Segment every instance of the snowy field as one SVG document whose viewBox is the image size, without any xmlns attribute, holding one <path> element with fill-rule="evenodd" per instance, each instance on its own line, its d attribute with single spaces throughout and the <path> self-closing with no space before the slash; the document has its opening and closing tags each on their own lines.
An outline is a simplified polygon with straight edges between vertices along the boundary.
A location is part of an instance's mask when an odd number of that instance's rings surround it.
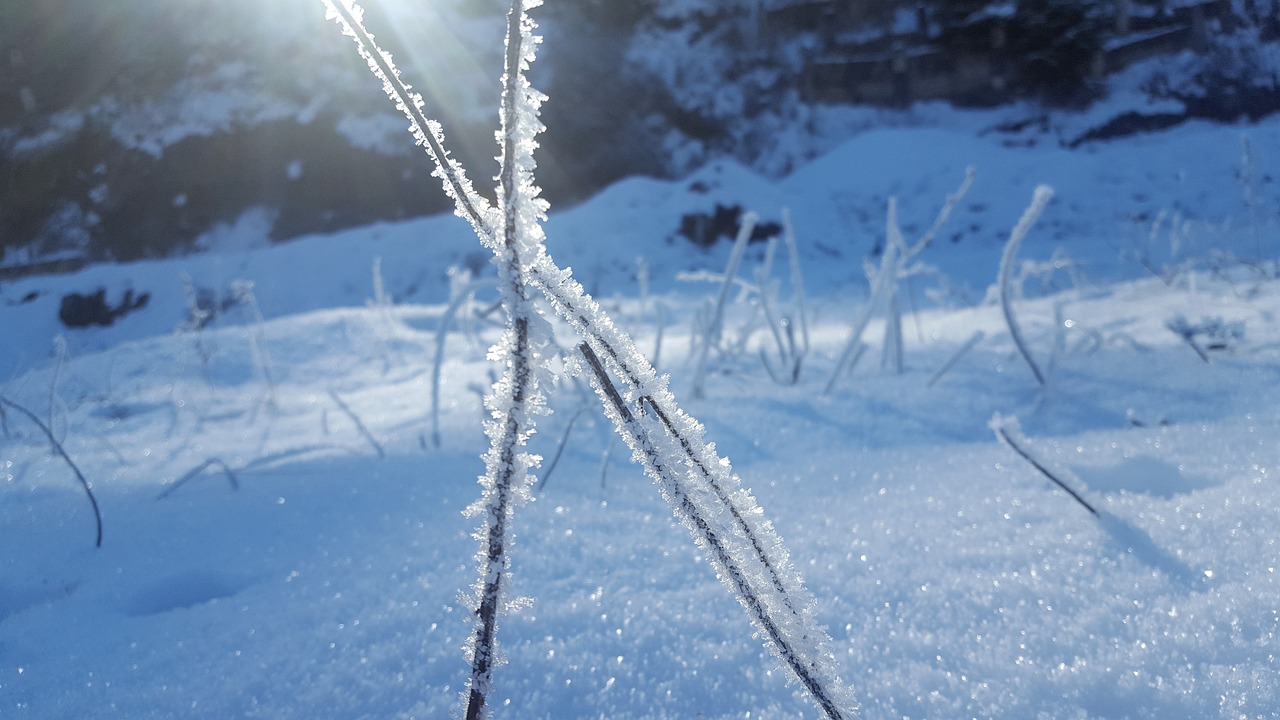
<svg viewBox="0 0 1280 720">
<path fill-rule="evenodd" d="M 1280 195 L 1266 164 L 1280 162 L 1280 121 L 1243 129 L 1199 125 L 1069 152 L 1032 138 L 915 128 L 869 132 L 777 183 L 725 164 L 678 183 L 630 179 L 549 222 L 549 246 L 672 376 L 672 387 L 767 511 L 817 600 L 841 669 L 870 718 L 1279 718 L 1280 547 L 1280 280 L 1276 280 Z M 470 626 L 459 593 L 474 581 L 474 521 L 461 515 L 478 495 L 487 348 L 500 332 L 484 314 L 495 294 L 482 283 L 448 312 L 472 268 L 493 275 L 462 221 L 440 216 L 264 247 L 252 221 L 223 230 L 242 249 L 0 284 L 1 393 L 42 419 L 94 487 L 105 529 L 99 549 L 90 505 L 71 471 L 33 422 L 7 407 L 0 450 L 0 718 L 441 718 L 455 711 L 467 670 L 461 650 Z M 516 514 L 515 593 L 532 601 L 502 623 L 497 718 L 814 718 L 649 481 L 628 460 L 580 379 L 561 377 L 532 449 L 550 459 L 569 440 L 536 501 Z M 813 342 L 796 385 L 774 383 L 759 356 L 775 350 L 755 293 L 732 295 L 723 354 L 714 355 L 705 399 L 689 400 L 691 323 L 718 288 L 676 279 L 682 270 L 720 272 L 729 243 L 703 252 L 671 237 L 685 212 L 710 212 L 717 202 L 795 218 Z M 934 269 L 903 284 L 903 372 L 880 366 L 884 313 L 872 320 L 862 361 L 823 392 L 868 291 L 862 261 L 884 237 L 885 200 L 896 195 L 909 240 L 921 234 L 971 165 L 978 180 L 922 261 Z M 1014 310 L 1049 383 L 1041 389 L 1014 346 L 999 305 L 989 300 L 1004 239 L 1040 181 L 1058 192 L 1019 254 L 1030 265 Z M 151 294 L 147 306 L 106 328 L 64 330 L 56 319 L 62 294 L 103 289 L 112 304 L 128 289 Z M 1027 450 L 1103 512 L 1098 520 L 992 434 L 995 414 L 1019 418 Z M 796 317 L 784 250 L 771 271 L 780 286 L 776 308 Z M 216 315 L 197 329 L 188 309 L 201 290 Z M 442 357 L 437 445 L 431 393 L 437 353 Z M 740 277 L 752 283 L 765 246 L 753 244 Z M 1240 135 L 1251 136 L 1254 164 L 1243 172 Z M 978 331 L 976 345 L 938 375 Z"/>
</svg>

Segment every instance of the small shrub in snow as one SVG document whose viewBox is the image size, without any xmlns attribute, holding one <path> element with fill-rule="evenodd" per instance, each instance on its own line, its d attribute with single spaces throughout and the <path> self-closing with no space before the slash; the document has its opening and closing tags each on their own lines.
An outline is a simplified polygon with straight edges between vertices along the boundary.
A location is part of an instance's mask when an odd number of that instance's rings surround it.
<svg viewBox="0 0 1280 720">
<path fill-rule="evenodd" d="M 878 270 L 867 264 L 866 271 L 871 287 L 871 297 L 854 323 L 849 337 L 837 360 L 835 367 L 824 389 L 824 395 L 832 390 L 842 375 L 850 371 L 865 350 L 862 337 L 874 316 L 883 307 L 886 313 L 886 326 L 883 346 L 885 363 L 892 364 L 899 373 L 902 368 L 901 304 L 899 283 L 909 277 L 932 270 L 921 263 L 912 261 L 931 245 L 940 229 L 949 219 L 953 211 L 972 186 L 976 173 L 973 168 L 967 168 L 965 179 L 955 193 L 949 195 L 930 229 L 914 244 L 908 246 L 897 221 L 897 200 L 891 197 L 886 212 L 886 240 Z"/>
<path fill-rule="evenodd" d="M 62 298 L 59 311 L 59 318 L 63 325 L 69 328 L 82 328 L 94 326 L 109 326 L 122 317 L 132 312 L 145 308 L 150 301 L 150 293 L 143 292 L 135 296 L 133 289 L 126 290 L 121 302 L 113 307 L 107 304 L 105 288 L 100 288 L 91 294 L 69 293 Z"/>
<path fill-rule="evenodd" d="M 736 238 L 744 216 L 742 207 L 737 205 L 727 206 L 716 203 L 712 213 L 687 213 L 682 216 L 677 235 L 701 248 L 710 248 L 722 238 L 732 240 Z M 775 236 L 782 231 L 782 226 L 774 222 L 764 222 L 755 224 L 749 236 L 749 242 L 760 242 Z"/>
<path fill-rule="evenodd" d="M 1243 341 L 1245 332 L 1243 322 L 1226 322 L 1220 317 L 1205 317 L 1198 323 L 1191 323 L 1185 317 L 1178 315 L 1166 322 L 1166 327 L 1185 341 L 1205 363 L 1211 362 L 1207 351 L 1224 351 Z"/>
<path fill-rule="evenodd" d="M 779 364 L 776 370 L 770 361 L 766 350 L 761 348 L 761 358 L 767 372 L 776 383 L 794 385 L 799 381 L 802 364 L 810 349 L 810 341 L 803 279 L 794 231 L 791 223 L 789 210 L 783 209 L 784 240 L 787 247 L 795 316 L 778 316 L 776 284 L 768 280 L 777 239 L 771 239 L 766 256 L 766 261 L 758 272 L 757 283 L 760 288 L 760 303 L 775 343 Z M 796 323 L 801 327 L 798 341 L 796 335 Z"/>
<path fill-rule="evenodd" d="M 704 325 L 700 329 L 692 392 L 693 398 L 702 398 L 705 394 L 705 382 L 710 352 L 714 348 L 719 351 L 723 333 L 725 308 L 747 244 L 755 227 L 758 218 L 754 213 L 748 212 L 742 217 L 741 224 L 723 278 L 717 299 L 709 308 Z"/>
</svg>

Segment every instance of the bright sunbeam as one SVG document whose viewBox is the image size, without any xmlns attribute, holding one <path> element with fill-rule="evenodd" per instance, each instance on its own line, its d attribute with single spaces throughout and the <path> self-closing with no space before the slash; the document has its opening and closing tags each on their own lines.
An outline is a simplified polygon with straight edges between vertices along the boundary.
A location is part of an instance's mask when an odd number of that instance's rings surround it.
<svg viewBox="0 0 1280 720">
<path fill-rule="evenodd" d="M 498 84 L 502 63 L 499 44 L 493 42 L 494 37 L 503 37 L 503 13 L 480 9 L 476 0 L 437 0 L 433 2 L 412 2 L 405 0 L 373 0 L 364 5 L 369 26 L 388 50 L 394 54 L 406 80 L 422 93 L 433 113 L 445 119 L 473 122 L 488 122 L 498 94 Z"/>
<path fill-rule="evenodd" d="M 501 43 L 493 40 L 504 35 L 504 14 L 499 6 L 485 7 L 477 0 L 436 0 L 429 2 L 402 0 L 370 0 L 360 5 L 365 9 L 365 23 L 386 51 L 392 54 L 405 82 L 424 97 L 428 117 L 441 121 L 448 132 L 454 153 L 474 167 L 478 177 L 490 176 L 497 166 L 491 166 L 495 151 L 490 129 L 495 118 L 502 64 Z"/>
</svg>

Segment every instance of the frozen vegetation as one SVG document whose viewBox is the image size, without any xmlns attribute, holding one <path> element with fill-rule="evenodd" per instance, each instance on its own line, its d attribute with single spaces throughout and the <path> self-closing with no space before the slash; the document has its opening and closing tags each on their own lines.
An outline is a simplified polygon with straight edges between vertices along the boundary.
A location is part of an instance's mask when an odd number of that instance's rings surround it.
<svg viewBox="0 0 1280 720">
<path fill-rule="evenodd" d="M 1240 128 L 1200 125 L 1068 151 L 1040 141 L 972 131 L 995 117 L 962 116 L 954 128 L 868 131 L 777 182 L 723 162 L 676 183 L 632 178 L 546 223 L 547 248 L 594 293 L 593 325 L 557 320 L 563 301 L 518 308 L 508 269 L 495 273 L 464 221 L 430 217 L 264 247 L 257 237 L 238 238 L 239 249 L 0 284 L 0 398 L 0 717 L 447 718 L 467 688 L 475 583 L 475 477 L 495 477 L 482 420 L 513 412 L 501 398 L 484 400 L 499 358 L 516 344 L 504 311 L 538 326 L 547 407 L 527 450 L 547 458 L 536 495 L 516 512 L 497 667 L 488 703 L 497 718 L 813 718 L 815 707 L 753 633 L 816 658 L 827 651 L 867 718 L 1272 718 L 1280 704 L 1276 511 L 1280 509 L 1280 281 L 1277 277 L 1280 121 Z M 720 203 L 795 226 L 795 272 L 786 245 L 747 244 L 733 282 L 718 277 L 733 253 L 727 240 L 702 250 L 674 237 L 683 217 Z M 104 327 L 67 330 L 57 320 L 62 297 L 101 289 L 113 307 L 145 291 L 149 300 Z M 708 507 L 741 508 L 750 520 L 705 512 L 731 535 L 751 526 L 766 548 L 693 542 L 662 497 L 679 509 L 686 486 L 689 530 Z M 598 342 L 620 338 L 596 311 L 607 312 L 670 376 L 669 385 L 628 355 L 601 371 Z M 790 618 L 778 636 L 740 609 L 724 585 L 769 586 L 766 614 Z M 933 241 L 916 245 L 970 166 L 977 176 Z M 533 240 L 519 246 L 530 278 L 557 278 Z M 1005 243 L 1039 183 L 1043 214 L 1013 243 Z M 920 248 L 884 279 L 892 289 L 874 292 L 881 255 Z M 94 513 L 67 459 L 91 482 L 104 527 L 98 548 Z M 667 405 L 680 397 L 715 447 L 680 445 L 703 430 Z M 788 346 L 799 370 L 787 382 L 769 364 Z M 654 467 L 682 452 L 689 457 L 685 481 Z M 661 489 L 612 440 L 615 423 Z M 626 397 L 608 394 L 606 371 Z"/>
</svg>

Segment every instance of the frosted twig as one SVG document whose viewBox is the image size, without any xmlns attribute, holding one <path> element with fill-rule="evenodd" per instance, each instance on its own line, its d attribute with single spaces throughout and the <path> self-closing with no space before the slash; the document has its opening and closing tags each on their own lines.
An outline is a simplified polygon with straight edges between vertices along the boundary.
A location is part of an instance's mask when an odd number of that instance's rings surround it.
<svg viewBox="0 0 1280 720">
<path fill-rule="evenodd" d="M 523 281 L 540 291 L 596 357 L 596 368 L 606 363 L 624 379 L 629 397 L 646 397 L 651 408 L 660 410 L 690 444 L 690 451 L 702 467 L 731 482 L 726 501 L 700 489 L 696 501 L 740 508 L 743 516 L 760 512 L 708 443 L 701 439 L 701 428 L 677 407 L 665 383 L 627 335 L 618 329 L 570 273 L 556 266 L 538 244 L 532 253 L 508 265 L 514 254 L 499 238 L 498 225 L 487 205 L 450 184 L 456 164 L 448 160 L 439 144 L 438 127 L 432 124 L 430 133 L 415 132 L 429 147 L 435 139 L 438 150 L 433 152 L 460 213 L 469 219 L 483 243 L 500 257 L 500 273 L 515 269 Z M 854 717 L 856 704 L 836 675 L 826 633 L 815 621 L 811 601 L 791 604 L 790 595 L 803 595 L 803 587 L 794 569 L 787 563 L 780 540 L 765 521 L 754 526 L 775 558 L 773 564 L 785 567 L 787 594 L 759 591 L 742 571 L 744 561 L 753 568 L 750 578 L 766 576 L 759 564 L 770 557 L 757 558 L 735 526 L 705 527 L 705 516 L 688 494 L 668 495 L 679 516 L 703 519 L 703 533 L 694 533 L 711 549 L 722 579 L 735 593 L 772 648 L 830 718 Z M 473 669 L 467 720 L 481 717 L 494 661 L 490 618 L 496 617 L 499 593 L 505 574 L 505 544 L 501 541 L 512 498 L 501 501 L 502 482 L 492 483 L 486 491 L 485 508 L 490 518 L 489 533 L 488 552 L 480 595 L 479 624 L 472 653 Z M 601 396 L 615 424 L 648 468 L 645 458 L 670 472 L 655 472 L 664 489 L 684 462 L 681 449 L 671 447 L 663 429 L 663 456 L 642 426 L 622 423 L 621 415 L 633 416 L 615 387 L 610 395 Z M 396 80 L 386 80 L 392 97 L 414 108 L 421 102 Z M 520 346 L 522 318 L 514 318 L 507 344 L 516 348 L 508 357 L 517 357 L 529 348 Z M 396 77 L 380 50 L 368 62 L 381 77 Z M 336 8 L 334 14 L 346 24 L 358 24 L 358 19 Z M 495 460 L 501 455 L 492 451 L 485 458 L 500 470 L 512 465 Z M 510 424 L 495 422 L 489 425 L 496 440 Z M 521 156 L 520 178 L 532 167 L 531 157 Z M 508 42 L 508 66 L 526 56 L 513 52 Z M 509 15 L 509 35 L 518 24 L 523 31 L 523 12 L 519 21 Z M 509 361 L 509 372 L 514 378 L 507 388 L 518 387 L 519 373 L 510 373 L 515 364 Z M 518 73 L 507 72 L 507 91 Z M 503 141 L 510 140 L 510 129 L 504 122 Z M 532 147 L 532 137 L 523 135 L 522 145 Z M 715 516 L 723 521 L 727 514 L 718 506 Z M 527 88 L 521 76 L 516 84 L 521 89 Z M 360 48 L 373 47 L 371 37 Z M 522 454 L 522 464 L 533 461 Z M 641 445 L 652 450 L 646 457 Z M 696 512 L 686 515 L 687 506 Z"/>
<path fill-rule="evenodd" d="M 681 480 L 681 473 L 664 459 L 667 455 L 638 419 L 616 389 L 603 364 L 589 344 L 584 342 L 578 346 L 592 374 L 592 384 L 605 404 L 607 412 L 645 470 L 660 486 L 671 507 L 709 553 L 724 583 L 730 586 L 756 626 L 772 644 L 775 651 L 813 698 L 825 715 L 833 720 L 856 717 L 838 685 L 832 687 L 833 678 L 823 678 L 813 660 L 788 634 L 775 616 L 770 597 L 755 586 L 752 573 L 742 566 L 742 557 L 728 545 L 738 535 L 719 531 Z M 784 602 L 791 603 L 785 589 L 779 593 Z M 658 406 L 650 401 L 649 407 L 656 411 Z"/>
<path fill-rule="evenodd" d="M 66 361 L 68 351 L 66 339 L 63 335 L 57 334 L 53 340 L 55 351 L 55 361 L 50 382 L 48 398 L 47 426 L 52 430 L 54 427 L 55 407 L 57 403 L 57 385 L 62 367 Z M 66 427 L 64 427 L 64 440 Z"/>
<path fill-rule="evenodd" d="M 882 304 L 896 282 L 895 276 L 898 271 L 898 254 L 903 245 L 899 235 L 895 238 L 896 222 L 896 198 L 890 198 L 887 210 L 887 220 L 886 224 L 889 229 L 889 238 L 882 253 L 879 270 L 871 276 L 871 293 L 867 303 L 855 322 L 835 368 L 823 391 L 826 395 L 834 388 L 848 360 L 862 343 L 861 339 L 876 310 Z"/>
<path fill-rule="evenodd" d="M 763 543 L 744 515 L 741 509 L 730 499 L 728 490 L 699 456 L 690 440 L 652 398 L 647 396 L 641 399 L 641 409 L 647 403 L 650 409 L 660 420 L 664 429 L 678 442 L 689 464 L 696 468 L 703 481 L 710 487 L 723 508 L 727 509 L 732 517 L 737 530 L 749 543 L 756 558 L 764 568 L 773 587 L 777 591 L 785 606 L 794 613 L 797 609 L 790 597 L 790 592 L 784 583 L 780 572 L 766 551 Z"/>
<path fill-rule="evenodd" d="M 661 354 L 666 324 L 666 312 L 664 306 L 660 303 L 655 303 L 656 327 L 652 364 L 656 367 L 660 365 L 661 359 Z"/>
<path fill-rule="evenodd" d="M 601 454 L 598 476 L 600 488 L 605 489 L 607 485 L 607 476 L 617 438 L 617 434 L 611 434 L 609 440 Z"/>
<path fill-rule="evenodd" d="M 429 154 L 437 168 L 436 177 L 440 178 L 447 196 L 454 200 L 458 214 L 468 220 L 476 231 L 490 243 L 495 242 L 490 217 L 493 208 L 475 192 L 463 169 L 445 150 L 443 133 L 438 122 L 427 119 L 422 97 L 403 82 L 389 55 L 377 45 L 362 23 L 363 10 L 351 0 L 321 0 L 328 9 L 327 19 L 336 20 L 345 34 L 353 38 L 360 53 L 376 76 L 382 80 L 385 92 L 410 121 L 411 131 L 416 140 Z"/>
<path fill-rule="evenodd" d="M 776 295 L 776 285 L 768 280 L 777 243 L 776 238 L 770 238 L 765 262 L 757 272 L 757 283 L 760 287 L 759 306 L 763 311 L 778 353 L 779 369 L 775 371 L 764 347 L 760 347 L 760 356 L 767 372 L 775 383 L 793 385 L 798 382 L 802 365 L 808 350 L 808 333 L 802 281 L 794 239 L 789 223 L 789 213 L 784 209 L 785 237 L 789 251 L 792 290 L 802 334 L 802 345 L 797 345 L 793 323 L 789 317 L 779 317 L 775 309 Z"/>
<path fill-rule="evenodd" d="M 1242 150 L 1240 180 L 1243 189 L 1244 199 L 1249 211 L 1251 229 L 1255 243 L 1255 250 L 1258 261 L 1263 261 L 1261 224 L 1259 218 L 1259 206 L 1255 186 L 1255 174 L 1253 156 L 1250 138 L 1247 134 L 1242 136 Z"/>
<path fill-rule="evenodd" d="M 794 329 L 789 321 L 785 318 L 776 323 L 781 327 L 781 331 L 774 331 L 780 358 L 780 368 L 775 371 L 764 347 L 760 348 L 760 354 L 762 362 L 767 372 L 776 384 L 794 385 L 798 383 L 805 353 L 796 346 Z M 765 306 L 766 315 L 771 325 L 775 323 L 768 306 Z"/>
<path fill-rule="evenodd" d="M 836 363 L 828 382 L 824 387 L 822 395 L 828 395 L 833 390 L 837 381 L 844 375 L 851 372 L 855 368 L 868 347 L 865 343 L 859 342 L 846 345 Z"/>
<path fill-rule="evenodd" d="M 999 288 L 1002 311 L 1014 342 L 1041 387 L 1047 385 L 1047 379 L 1032 356 L 1013 311 L 1013 283 L 1012 279 L 1014 260 L 1021 243 L 1053 196 L 1053 189 L 1046 185 L 1039 185 L 1034 189 L 1032 201 L 1012 231 L 1003 253 L 999 270 Z"/>
<path fill-rule="evenodd" d="M 498 663 L 496 629 L 509 569 L 508 550 L 512 542 L 508 524 L 515 504 L 527 495 L 531 479 L 527 471 L 537 464 L 537 458 L 521 450 L 533 431 L 534 417 L 542 408 L 533 348 L 534 325 L 539 319 L 527 294 L 524 265 L 542 254 L 540 222 L 544 217 L 546 203 L 539 200 L 532 180 L 534 137 L 543 128 L 536 118 L 542 96 L 530 87 L 523 73 L 533 58 L 536 41 L 532 34 L 534 25 L 524 10 L 541 0 L 513 0 L 507 18 L 506 47 L 501 105 L 499 204 L 503 216 L 502 243 L 492 245 L 499 271 L 501 295 L 509 329 L 502 350 L 507 367 L 504 376 L 494 385 L 489 401 L 496 419 L 488 428 L 492 446 L 486 456 L 483 505 L 486 527 L 481 547 L 475 629 L 469 648 L 471 667 L 465 713 L 466 720 L 480 720 L 484 715 L 494 669 Z M 539 341 L 550 337 L 549 329 L 536 333 Z"/>
<path fill-rule="evenodd" d="M 784 240 L 787 246 L 791 275 L 791 283 L 801 328 L 801 355 L 808 353 L 810 346 L 809 328 L 807 320 L 806 297 L 797 244 L 793 228 L 789 209 L 783 208 L 782 215 L 784 230 Z"/>
<path fill-rule="evenodd" d="M 254 329 L 249 335 L 250 350 L 255 365 L 268 389 L 267 407 L 272 411 L 278 407 L 277 396 L 277 386 L 274 376 L 273 366 L 267 345 L 267 338 L 265 326 L 265 318 L 257 302 L 253 282 L 246 280 L 239 280 L 232 283 L 231 292 L 236 302 L 249 310 Z"/>
<path fill-rule="evenodd" d="M 719 346 L 723 330 L 724 310 L 731 288 L 747 244 L 758 219 L 756 213 L 748 212 L 742 217 L 740 228 L 725 271 L 723 283 L 707 327 L 704 332 L 694 370 L 692 397 L 701 399 L 705 394 L 705 380 L 710 349 Z"/>
<path fill-rule="evenodd" d="M 759 302 L 764 313 L 766 322 L 779 353 L 785 359 L 785 347 L 783 341 L 779 322 L 773 307 L 773 297 L 776 293 L 776 283 L 771 282 L 769 278 L 772 270 L 773 258 L 776 251 L 777 237 L 768 239 L 765 258 L 761 265 L 755 272 Z"/>
<path fill-rule="evenodd" d="M 868 263 L 868 275 L 871 291 L 867 304 L 855 321 L 850 335 L 823 393 L 828 394 L 836 385 L 850 358 L 862 356 L 859 347 L 867 327 L 874 314 L 883 306 L 887 307 L 889 316 L 886 322 L 883 353 L 885 364 L 892 364 L 900 373 L 902 364 L 901 331 L 901 311 L 898 286 L 899 280 L 927 271 L 927 267 L 910 262 L 932 244 L 937 233 L 946 222 L 972 185 L 977 172 L 970 166 L 958 190 L 949 195 L 930 229 L 913 245 L 908 246 L 897 220 L 897 199 L 890 196 L 886 210 L 886 239 L 878 270 L 872 271 Z"/>
<path fill-rule="evenodd" d="M 947 196 L 943 206 L 930 229 L 906 252 L 909 258 L 919 254 L 932 243 L 938 232 L 949 219 L 954 210 L 967 194 L 971 188 L 976 177 L 976 169 L 971 166 L 966 169 L 965 178 L 955 192 Z"/>
<path fill-rule="evenodd" d="M 0 395 L 0 405 L 6 405 L 26 417 L 40 429 L 49 441 L 53 449 L 66 463 L 75 475 L 87 495 L 93 510 L 97 527 L 95 545 L 100 548 L 102 544 L 103 527 L 101 514 L 91 486 L 59 441 L 55 438 L 50 428 L 28 409 Z"/>
<path fill-rule="evenodd" d="M 1205 363 L 1210 365 L 1211 359 L 1208 354 L 1195 339 L 1197 334 L 1205 332 L 1204 327 L 1192 326 L 1183 316 L 1178 316 L 1166 322 L 1165 327 L 1183 339 L 1186 343 L 1198 356 Z"/>
<path fill-rule="evenodd" d="M 899 298 L 899 293 L 896 288 L 888 297 L 886 314 L 884 338 L 882 350 L 882 368 L 892 366 L 895 374 L 903 374 L 904 352 L 902 329 L 901 308 Z"/>
<path fill-rule="evenodd" d="M 681 271 L 676 273 L 675 280 L 679 282 L 702 283 L 721 285 L 729 281 L 739 289 L 740 296 L 759 292 L 760 288 L 755 284 L 741 277 L 728 278 L 725 274 L 712 272 L 707 270 L 699 270 L 695 271 Z"/>
<path fill-rule="evenodd" d="M 237 472 L 242 474 L 249 471 L 262 472 L 254 469 L 287 460 L 322 451 L 337 450 L 345 452 L 357 457 L 361 456 L 360 452 L 348 446 L 332 443 L 318 443 L 284 450 L 259 456 L 241 466 Z"/>
</svg>

